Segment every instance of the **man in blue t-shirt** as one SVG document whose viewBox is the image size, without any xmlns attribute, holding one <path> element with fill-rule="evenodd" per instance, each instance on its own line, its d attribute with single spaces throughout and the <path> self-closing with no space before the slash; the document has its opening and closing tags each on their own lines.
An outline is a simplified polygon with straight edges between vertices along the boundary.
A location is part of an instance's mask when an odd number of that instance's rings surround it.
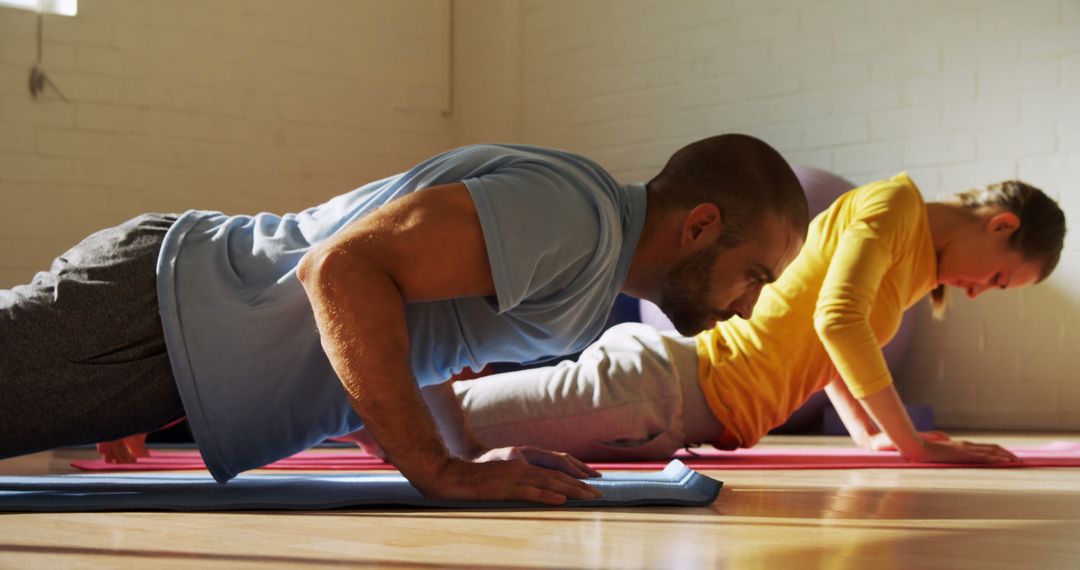
<svg viewBox="0 0 1080 570">
<path fill-rule="evenodd" d="M 478 369 L 495 360 L 520 362 L 581 350 L 599 334 L 619 291 L 658 302 L 684 334 L 693 334 L 733 315 L 749 315 L 763 284 L 779 275 L 801 246 L 808 222 L 802 189 L 784 159 L 764 142 L 742 135 L 721 135 L 681 148 L 649 184 L 620 185 L 597 164 L 572 153 L 519 145 L 478 145 L 445 152 L 399 175 L 371 183 L 296 214 L 240 216 L 193 210 L 178 216 L 147 215 L 90 236 L 25 285 L 0 293 L 0 458 L 70 444 L 119 439 L 186 416 L 209 471 L 220 481 L 364 427 L 406 477 L 427 496 L 448 499 L 530 500 L 554 504 L 594 496 L 595 491 L 577 479 L 595 472 L 566 454 L 530 448 L 486 450 L 470 444 L 458 455 L 449 453 L 429 413 L 461 415 L 446 380 L 465 367 Z"/>
</svg>

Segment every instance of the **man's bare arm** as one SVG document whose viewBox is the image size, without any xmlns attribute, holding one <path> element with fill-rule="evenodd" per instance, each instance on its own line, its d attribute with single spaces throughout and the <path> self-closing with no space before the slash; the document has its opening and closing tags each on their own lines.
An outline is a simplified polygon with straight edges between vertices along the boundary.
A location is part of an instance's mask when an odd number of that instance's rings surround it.
<svg viewBox="0 0 1080 570">
<path fill-rule="evenodd" d="M 559 504 L 567 498 L 594 498 L 595 490 L 567 474 L 518 462 L 472 463 L 451 456 L 440 438 L 411 371 L 405 303 L 496 294 L 479 219 L 465 184 L 458 183 L 424 189 L 386 204 L 306 253 L 297 272 L 311 302 L 324 350 L 348 394 L 351 403 L 390 460 L 427 496 L 451 499 L 519 499 Z"/>
</svg>

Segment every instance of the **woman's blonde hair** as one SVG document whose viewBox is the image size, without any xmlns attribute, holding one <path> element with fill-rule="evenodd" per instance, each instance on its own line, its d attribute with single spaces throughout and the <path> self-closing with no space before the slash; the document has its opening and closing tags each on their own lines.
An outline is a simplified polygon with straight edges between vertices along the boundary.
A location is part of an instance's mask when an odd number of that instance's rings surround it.
<svg viewBox="0 0 1080 570">
<path fill-rule="evenodd" d="M 956 202 L 972 211 L 987 207 L 999 207 L 1016 215 L 1020 221 L 1020 226 L 1009 238 L 1010 249 L 1020 252 L 1025 260 L 1038 262 L 1042 264 L 1038 281 L 1045 279 L 1058 264 L 1066 230 L 1064 213 L 1056 202 L 1039 189 L 1018 180 L 1011 180 L 987 186 L 983 189 L 973 189 L 956 195 Z M 945 285 L 940 285 L 931 292 L 934 318 L 943 319 L 947 303 Z"/>
</svg>

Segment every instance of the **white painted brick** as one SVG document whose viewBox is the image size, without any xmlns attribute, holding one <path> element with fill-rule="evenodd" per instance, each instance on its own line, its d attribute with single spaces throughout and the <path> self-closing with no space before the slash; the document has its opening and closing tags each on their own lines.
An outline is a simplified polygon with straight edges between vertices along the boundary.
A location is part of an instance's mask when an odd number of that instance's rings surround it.
<svg viewBox="0 0 1080 570">
<path fill-rule="evenodd" d="M 922 105 L 918 106 L 909 106 L 899 109 L 874 113 L 869 116 L 869 122 L 873 141 L 892 140 L 914 137 L 924 136 L 928 133 L 934 133 L 940 130 L 942 123 L 942 116 L 941 107 L 937 105 Z"/>
<path fill-rule="evenodd" d="M 821 118 L 829 115 L 832 110 L 832 97 L 826 93 L 802 94 L 772 99 L 766 102 L 766 116 L 768 121 L 777 123 L 798 122 Z"/>
<path fill-rule="evenodd" d="M 1075 54 L 1065 55 L 1061 56 L 1061 79 L 1062 85 L 1069 86 L 1075 86 L 1080 85 L 1080 53 Z"/>
<path fill-rule="evenodd" d="M 764 70 L 744 78 L 739 81 L 741 97 L 749 99 L 789 94 L 797 92 L 800 87 L 800 75 L 798 69 L 786 69 L 774 66 L 768 70 Z"/>
<path fill-rule="evenodd" d="M 1074 28 L 1080 24 L 1080 0 L 1062 0 L 1062 22 L 1065 26 Z"/>
<path fill-rule="evenodd" d="M 736 37 L 739 42 L 750 42 L 760 40 L 771 39 L 794 34 L 798 30 L 799 16 L 796 11 L 780 11 L 751 14 L 738 19 L 736 23 Z"/>
<path fill-rule="evenodd" d="M 903 32 L 895 29 L 882 22 L 863 22 L 860 26 L 848 30 L 834 37 L 834 49 L 837 54 L 867 54 L 891 52 L 902 47 L 904 40 Z"/>
<path fill-rule="evenodd" d="M 942 102 L 973 98 L 975 94 L 975 75 L 973 71 L 967 70 L 959 70 L 924 76 L 911 77 L 904 79 L 904 93 L 905 103 L 916 104 Z"/>
<path fill-rule="evenodd" d="M 993 36 L 957 37 L 946 33 L 941 36 L 943 56 L 943 65 L 944 69 L 951 71 L 980 67 L 987 65 L 1012 64 L 1018 60 L 1020 52 L 1020 41 L 1018 34 L 998 34 Z"/>
<path fill-rule="evenodd" d="M 965 290 L 949 287 L 948 291 L 949 297 L 948 322 L 953 319 L 978 320 L 983 321 L 985 327 L 1009 328 L 1010 325 L 1020 319 L 1022 303 L 1020 296 L 1011 291 L 990 290 L 973 300 L 967 297 Z M 1002 349 L 1001 345 L 989 348 Z M 986 182 L 996 182 L 996 180 Z"/>
<path fill-rule="evenodd" d="M 1021 120 L 1025 122 L 1032 121 L 1067 121 L 1080 120 L 1080 106 L 1075 103 L 1080 100 L 1080 87 L 1068 87 L 1064 88 L 1038 90 L 1022 93 L 1021 98 Z"/>
<path fill-rule="evenodd" d="M 75 112 L 74 105 L 68 104 L 56 99 L 52 96 L 34 101 L 28 96 L 0 96 L 0 125 L 6 124 L 36 126 L 61 127 L 74 125 L 75 119 Z"/>
<path fill-rule="evenodd" d="M 1021 382 L 1044 382 L 1063 383 L 1077 379 L 1077 370 L 1071 366 L 1063 366 L 1063 363 L 1069 362 L 1072 358 L 1071 351 L 1058 351 L 1036 352 L 1024 352 L 1021 358 L 1022 364 L 1019 369 L 1019 374 L 1016 379 Z"/>
<path fill-rule="evenodd" d="M 866 117 L 840 117 L 808 122 L 805 128 L 804 145 L 810 148 L 848 144 L 863 143 L 869 141 L 869 130 Z"/>
<path fill-rule="evenodd" d="M 1020 355 L 1018 351 L 952 349 L 947 351 L 947 356 L 944 360 L 944 381 L 949 383 L 956 382 L 969 382 L 978 383 L 990 380 L 1008 381 L 1017 379 L 1022 368 Z"/>
<path fill-rule="evenodd" d="M 0 181 L 28 183 L 38 182 L 55 183 L 79 183 L 79 163 L 75 160 L 64 158 L 52 158 L 12 153 L 0 154 Z"/>
<path fill-rule="evenodd" d="M 978 91 L 981 95 L 1031 90 L 1035 88 L 1056 86 L 1059 82 L 1058 65 L 1056 58 L 1030 58 L 1008 63 L 986 63 L 979 67 Z"/>
<path fill-rule="evenodd" d="M 1017 163 L 1013 160 L 1001 160 L 940 167 L 942 187 L 949 195 L 975 188 L 981 188 L 993 183 L 1017 178 Z"/>
<path fill-rule="evenodd" d="M 870 66 L 869 61 L 866 57 L 858 56 L 835 56 L 826 61 L 808 67 L 802 71 L 804 89 L 811 90 L 832 90 L 838 87 L 856 85 L 868 80 Z"/>
<path fill-rule="evenodd" d="M 905 165 L 905 170 L 922 194 L 927 199 L 934 199 L 942 194 L 940 175 L 938 169 L 929 167 L 925 168 L 921 168 Z"/>
<path fill-rule="evenodd" d="M 1015 158 L 1026 156 L 1052 153 L 1056 146 L 1056 125 L 1052 123 L 1027 123 L 1021 126 L 991 129 L 978 132 L 976 140 L 979 160 Z"/>
<path fill-rule="evenodd" d="M 976 408 L 979 413 L 991 416 L 1002 416 L 1001 420 L 1027 422 L 1031 416 L 1050 415 L 1057 409 L 1057 384 L 1049 382 L 1028 382 L 1020 383 L 1014 382 L 980 382 L 976 389 Z"/>
<path fill-rule="evenodd" d="M 778 125 L 780 126 L 759 127 L 747 130 L 747 134 L 757 137 L 765 141 L 782 153 L 798 150 L 802 144 L 802 127 L 799 125 Z"/>
<path fill-rule="evenodd" d="M 767 138 L 793 162 L 826 168 L 864 183 L 906 167 L 926 198 L 1019 174 L 1059 197 L 1071 220 L 1080 210 L 1080 126 L 1076 33 L 1080 24 L 1080 1 L 926 0 L 904 3 L 873 0 L 809 0 L 642 2 L 522 1 L 517 22 L 457 30 L 473 36 L 514 29 L 522 36 L 517 74 L 521 96 L 516 140 L 565 148 L 596 158 L 621 178 L 651 177 L 675 148 L 710 133 L 739 130 Z M 62 229 L 22 237 L 17 247 L 0 237 L 0 280 L 24 279 L 83 234 L 145 211 L 208 207 L 235 212 L 298 209 L 371 179 L 392 174 L 449 145 L 457 125 L 440 114 L 444 84 L 442 0 L 391 3 L 326 2 L 316 11 L 294 3 L 258 2 L 94 0 L 77 19 L 46 21 L 46 66 L 60 85 L 74 92 L 75 105 L 29 101 L 22 88 L 24 69 L 33 59 L 33 14 L 0 9 L 0 194 L 49 197 L 50 203 L 66 205 L 50 215 Z M 1070 236 L 1061 265 L 1048 284 L 1020 292 L 957 300 L 945 323 L 931 323 L 925 302 L 921 304 L 912 366 L 897 378 L 905 398 L 925 398 L 937 407 L 942 426 L 1080 428 L 1080 390 L 1055 373 L 1080 366 L 1080 356 L 1068 348 L 1080 342 L 1080 234 Z M 1019 401 L 1028 382 L 1059 388 L 1058 410 L 1017 413 L 985 403 L 1002 384 Z M 40 203 L 9 199 L 2 210 L 34 219 Z M 1048 351 L 1044 320 L 1058 318 L 1064 331 L 1057 348 Z M 462 102 L 487 85 L 459 84 L 455 94 Z M 482 67 L 465 46 L 458 64 Z M 1039 363 L 1021 367 L 1028 354 Z M 1032 399 L 1046 401 L 1039 387 Z"/>
<path fill-rule="evenodd" d="M 25 153 L 30 153 L 34 151 L 36 138 L 35 129 L 27 126 L 0 125 L 0 152 Z"/>
<path fill-rule="evenodd" d="M 984 322 L 979 319 L 966 319 L 951 315 L 943 322 L 920 323 L 918 334 L 913 336 L 911 343 L 911 347 L 924 350 L 941 349 L 950 351 L 957 350 L 982 350 L 984 343 Z"/>
<path fill-rule="evenodd" d="M 1059 133 L 1058 138 L 1060 151 L 1066 153 L 1080 153 L 1080 120 L 1066 122 L 1059 123 Z"/>
<path fill-rule="evenodd" d="M 722 48 L 708 55 L 708 75 L 713 76 L 723 76 L 735 73 L 746 72 L 767 68 L 770 63 L 770 43 L 766 41 L 740 43 L 734 46 Z"/>
<path fill-rule="evenodd" d="M 803 165 L 829 171 L 833 169 L 833 150 L 802 150 L 784 153 L 785 158 L 792 164 Z"/>
<path fill-rule="evenodd" d="M 815 2 L 800 9 L 802 30 L 806 31 L 834 35 L 844 34 L 853 29 L 857 29 L 865 23 L 867 3 L 861 0 L 830 0 L 826 1 Z"/>
<path fill-rule="evenodd" d="M 771 47 L 772 60 L 784 65 L 805 65 L 812 62 L 828 62 L 833 54 L 833 41 L 831 36 L 823 34 L 809 34 L 804 33 L 773 39 Z"/>
<path fill-rule="evenodd" d="M 146 112 L 140 109 L 127 106 L 80 103 L 77 107 L 77 126 L 83 130 L 122 133 L 140 133 L 147 132 Z"/>
<path fill-rule="evenodd" d="M 709 129 L 715 132 L 726 132 L 742 130 L 756 125 L 767 124 L 767 103 L 762 101 L 740 101 L 717 107 L 709 112 Z"/>
<path fill-rule="evenodd" d="M 905 356 L 900 365 L 896 380 L 899 385 L 906 388 L 918 387 L 938 383 L 944 378 L 944 357 L 940 350 L 923 350 L 911 348 Z"/>
<path fill-rule="evenodd" d="M 1038 318 L 1043 319 L 1078 314 L 1077 308 L 1073 306 L 1073 301 L 1067 291 L 1058 287 L 1064 283 L 1056 283 L 1052 274 L 1047 281 L 1037 286 L 1020 289 L 1017 293 L 1021 299 L 1021 312 L 1022 318 Z M 1076 346 L 1071 343 L 1076 332 L 1073 321 L 1067 320 L 1065 324 L 1065 341 L 1066 347 Z M 1061 261 L 1071 261 L 1074 256 L 1068 255 Z"/>
<path fill-rule="evenodd" d="M 43 27 L 43 35 L 46 45 L 59 44 L 85 44 L 103 46 L 111 45 L 113 30 L 113 24 L 106 20 L 91 20 L 74 17 L 47 15 L 44 20 Z"/>
<path fill-rule="evenodd" d="M 1080 51 L 1080 36 L 1075 26 L 1064 26 L 1026 30 L 1021 39 L 1021 55 L 1026 56 L 1050 56 L 1063 53 Z"/>
<path fill-rule="evenodd" d="M 8 38 L 17 39 L 24 41 L 28 38 L 32 41 L 35 36 L 36 30 L 36 14 L 27 10 L 8 8 L 0 8 L 0 39 Z"/>
<path fill-rule="evenodd" d="M 1002 323 L 997 326 L 988 326 L 986 330 L 987 348 L 995 350 L 1019 350 L 1029 352 L 1035 352 L 1062 349 L 1064 339 L 1064 322 L 1059 318 L 1026 318 L 1021 322 L 1012 324 Z"/>
<path fill-rule="evenodd" d="M 834 114 L 839 115 L 865 114 L 871 112 L 897 108 L 901 106 L 901 84 L 899 80 L 881 80 L 861 85 L 841 88 L 833 91 L 833 106 Z"/>
<path fill-rule="evenodd" d="M 937 46 L 930 46 L 916 45 L 903 50 L 899 50 L 873 56 L 870 61 L 872 79 L 888 79 L 939 72 L 942 67 L 942 57 L 941 48 Z"/>
<path fill-rule="evenodd" d="M 950 3 L 937 3 L 934 13 L 923 14 L 914 25 L 907 26 L 905 30 L 906 44 L 910 46 L 919 45 L 940 45 L 947 50 L 949 46 L 961 44 L 968 44 L 979 38 L 978 29 L 978 5 L 966 6 Z M 999 34 L 994 39 L 1000 38 Z"/>
<path fill-rule="evenodd" d="M 36 271 L 48 269 L 50 261 L 57 255 L 71 247 L 73 243 L 37 240 L 29 240 L 24 236 L 20 236 L 20 239 L 0 239 L 0 250 L 5 252 L 6 264 L 13 268 L 21 268 L 18 279 L 15 283 L 28 283 Z"/>
<path fill-rule="evenodd" d="M 991 127 L 1003 127 L 1013 125 L 1019 122 L 1020 108 L 1020 99 L 1018 94 L 1007 94 L 989 97 L 982 97 L 972 100 L 945 103 L 943 107 L 943 128 L 949 131 L 964 130 Z"/>
<path fill-rule="evenodd" d="M 944 135 L 923 137 L 905 140 L 904 161 L 906 165 L 918 166 L 925 165 L 940 165 L 972 161 L 976 158 L 974 137 L 966 133 L 958 133 Z"/>
<path fill-rule="evenodd" d="M 1021 3 L 1010 0 L 994 0 L 981 3 L 979 7 L 979 31 L 984 34 L 991 35 L 1021 29 L 1039 28 L 1058 23 L 1059 19 L 1059 0 L 1025 0 Z"/>
<path fill-rule="evenodd" d="M 871 170 L 844 170 L 839 168 L 835 168 L 834 172 L 846 179 L 857 185 L 861 185 L 890 178 L 898 173 L 899 169 L 891 168 L 887 168 Z"/>
<path fill-rule="evenodd" d="M 948 381 L 944 382 L 909 385 L 905 383 L 901 389 L 902 396 L 905 403 L 929 405 L 933 407 L 935 414 L 935 418 L 939 423 L 946 417 L 965 413 L 970 414 L 976 412 L 976 383 L 961 383 Z"/>
<path fill-rule="evenodd" d="M 29 67 L 24 65 L 19 65 L 4 63 L 0 63 L 0 94 L 3 94 L 15 97 L 24 97 L 27 93 L 27 81 L 29 73 Z"/>
<path fill-rule="evenodd" d="M 876 143 L 836 149 L 834 156 L 834 167 L 839 170 L 847 172 L 852 171 L 858 172 L 871 170 L 878 171 L 899 172 L 902 168 L 903 146 L 898 143 Z"/>
<path fill-rule="evenodd" d="M 148 102 L 145 92 L 145 82 L 140 79 L 136 79 L 77 73 L 68 73 L 62 75 L 58 74 L 54 77 L 54 81 L 63 93 L 72 101 L 77 103 L 88 102 L 121 105 L 142 106 Z"/>
<path fill-rule="evenodd" d="M 1077 180 L 1080 180 L 1080 153 L 1073 153 L 1041 157 L 1024 158 L 1019 161 L 1019 174 L 1020 178 L 1043 189 L 1052 195 L 1068 190 L 1073 193 L 1077 192 Z"/>
<path fill-rule="evenodd" d="M 1080 382 L 1078 382 L 1075 373 L 1070 378 L 1057 382 L 1058 398 L 1057 404 L 1058 408 L 1059 419 L 1052 429 L 1058 429 L 1073 430 L 1080 429 Z"/>
<path fill-rule="evenodd" d="M 1080 341 L 1080 315 L 1076 315 L 1076 311 L 1071 311 L 1070 316 L 1065 321 L 1065 350 L 1075 354 L 1077 345 Z M 1067 268 L 1058 268 L 1055 272 L 1064 270 Z M 1070 299 L 1066 302 L 1075 302 L 1074 299 Z"/>
</svg>

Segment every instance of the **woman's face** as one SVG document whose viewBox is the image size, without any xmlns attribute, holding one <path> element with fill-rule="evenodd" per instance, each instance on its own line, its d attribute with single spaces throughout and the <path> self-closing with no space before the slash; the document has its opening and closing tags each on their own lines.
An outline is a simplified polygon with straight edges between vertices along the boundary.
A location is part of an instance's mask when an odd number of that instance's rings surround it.
<svg viewBox="0 0 1080 570">
<path fill-rule="evenodd" d="M 938 283 L 963 289 L 971 299 L 992 288 L 1004 289 L 1022 287 L 1035 283 L 1040 276 L 1041 263 L 1025 260 L 1019 251 L 1010 249 L 1007 239 L 1021 226 L 1018 217 L 1011 212 L 992 211 L 980 215 L 979 222 L 959 232 L 954 239 L 940 251 L 938 267 Z"/>
</svg>

